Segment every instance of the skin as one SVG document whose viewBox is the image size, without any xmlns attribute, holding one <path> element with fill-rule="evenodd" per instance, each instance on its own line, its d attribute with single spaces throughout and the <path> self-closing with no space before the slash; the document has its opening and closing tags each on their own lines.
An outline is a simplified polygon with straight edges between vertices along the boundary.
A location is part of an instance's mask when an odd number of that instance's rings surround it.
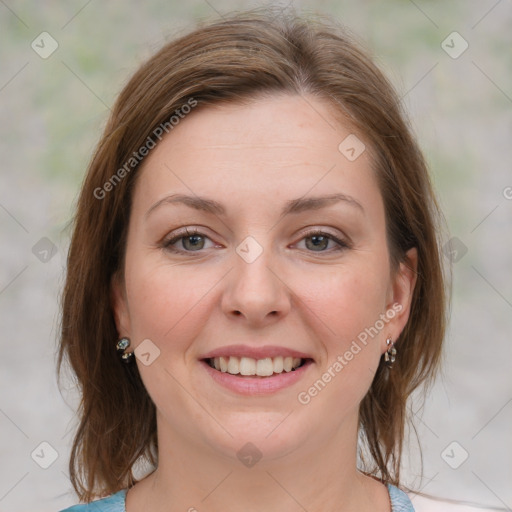
<svg viewBox="0 0 512 512">
<path fill-rule="evenodd" d="M 273 511 L 391 511 L 386 486 L 356 470 L 358 406 L 369 388 L 389 336 L 395 341 L 407 322 L 415 280 L 416 250 L 412 249 L 396 274 L 391 271 L 386 237 L 384 206 L 367 150 L 352 163 L 338 149 L 339 143 L 353 131 L 332 118 L 332 105 L 311 97 L 277 95 L 243 105 L 227 104 L 192 112 L 161 141 L 145 161 L 134 191 L 123 276 L 112 280 L 112 297 L 118 333 L 133 340 L 130 350 L 148 338 L 161 352 L 149 366 L 136 359 L 142 379 L 157 408 L 159 468 L 128 491 L 126 505 L 127 512 L 144 510 Z M 268 396 L 241 396 L 216 384 L 199 361 L 200 356 L 216 348 L 235 344 L 272 345 L 298 349 L 315 359 L 299 382 Z M 394 303 L 403 307 L 306 406 L 296 399 L 299 392 L 306 391 L 350 346 L 357 335 L 376 322 Z M 291 199 L 335 194 L 350 195 L 362 208 L 344 200 L 321 209 L 281 216 L 281 208 Z M 168 195 L 177 193 L 211 198 L 223 204 L 225 216 L 197 210 L 182 204 L 156 203 Z M 173 253 L 163 244 L 184 227 L 197 228 L 203 236 L 195 246 L 182 238 L 172 245 L 183 253 Z M 235 250 L 247 236 L 252 236 L 264 251 L 249 264 Z M 264 455 L 253 467 L 245 467 L 236 456 L 238 451 L 249 441 Z M 349 244 L 343 249 L 333 240 L 317 248 L 308 232 L 318 228 Z"/>
</svg>

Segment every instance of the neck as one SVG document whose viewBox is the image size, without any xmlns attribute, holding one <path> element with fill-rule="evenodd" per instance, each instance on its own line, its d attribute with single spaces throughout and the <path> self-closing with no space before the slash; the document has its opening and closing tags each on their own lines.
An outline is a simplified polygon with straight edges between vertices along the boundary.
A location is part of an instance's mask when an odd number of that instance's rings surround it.
<svg viewBox="0 0 512 512">
<path fill-rule="evenodd" d="M 174 436 L 166 428 L 159 417 L 159 466 L 153 473 L 137 484 L 129 491 L 126 503 L 127 512 L 149 509 L 154 511 L 231 512 L 242 510 L 253 512 L 280 510 L 318 512 L 334 511 L 339 512 L 390 511 L 387 489 L 378 482 L 356 471 L 357 427 L 357 418 L 353 418 L 348 424 L 334 432 L 332 437 L 307 442 L 283 456 L 273 458 L 265 453 L 265 446 L 261 446 L 262 458 L 252 465 L 254 453 L 247 448 L 246 466 L 235 456 L 229 457 L 214 447 Z M 243 448 L 238 454 L 245 454 Z"/>
</svg>

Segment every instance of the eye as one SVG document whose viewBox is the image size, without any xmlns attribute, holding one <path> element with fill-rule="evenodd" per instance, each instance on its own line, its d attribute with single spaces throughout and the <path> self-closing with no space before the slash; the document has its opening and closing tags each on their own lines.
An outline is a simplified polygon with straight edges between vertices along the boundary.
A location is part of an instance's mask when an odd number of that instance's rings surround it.
<svg viewBox="0 0 512 512">
<path fill-rule="evenodd" d="M 332 234 L 322 231 L 316 230 L 306 233 L 305 236 L 300 241 L 304 240 L 306 248 L 314 252 L 330 252 L 342 250 L 349 248 L 349 242 L 344 241 Z M 331 244 L 331 250 L 326 250 L 329 246 L 330 241 L 334 244 L 334 248 Z"/>
<path fill-rule="evenodd" d="M 187 228 L 180 233 L 175 234 L 172 238 L 163 241 L 162 246 L 169 251 L 177 253 L 190 252 L 197 252 L 205 248 L 205 241 L 210 239 L 209 238 L 194 228 L 190 230 Z M 173 247 L 181 240 L 181 248 Z"/>
<path fill-rule="evenodd" d="M 162 247 L 174 253 L 184 253 L 199 252 L 205 248 L 206 240 L 211 240 L 205 235 L 196 229 L 190 229 L 186 228 L 180 232 L 176 233 L 170 238 L 162 242 Z M 342 240 L 333 234 L 319 230 L 314 230 L 305 234 L 301 240 L 305 241 L 306 249 L 313 252 L 326 253 L 348 249 L 351 245 L 347 242 Z M 181 247 L 174 247 L 177 245 L 181 245 Z"/>
</svg>

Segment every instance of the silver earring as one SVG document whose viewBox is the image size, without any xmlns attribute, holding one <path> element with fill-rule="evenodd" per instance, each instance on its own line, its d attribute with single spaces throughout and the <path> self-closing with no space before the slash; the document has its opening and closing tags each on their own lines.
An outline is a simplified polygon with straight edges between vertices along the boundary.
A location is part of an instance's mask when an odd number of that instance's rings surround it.
<svg viewBox="0 0 512 512">
<path fill-rule="evenodd" d="M 116 349 L 118 354 L 119 354 L 120 359 L 125 363 L 131 363 L 133 360 L 134 353 L 132 352 L 125 352 L 126 350 L 130 345 L 130 341 L 128 338 L 124 337 L 119 340 L 116 345 Z"/>
<path fill-rule="evenodd" d="M 387 338 L 386 343 L 388 347 L 387 351 L 384 354 L 384 359 L 385 363 L 388 368 L 392 368 L 394 362 L 395 362 L 396 358 L 396 354 L 397 352 L 395 348 L 391 338 L 389 338 L 391 337 Z"/>
</svg>

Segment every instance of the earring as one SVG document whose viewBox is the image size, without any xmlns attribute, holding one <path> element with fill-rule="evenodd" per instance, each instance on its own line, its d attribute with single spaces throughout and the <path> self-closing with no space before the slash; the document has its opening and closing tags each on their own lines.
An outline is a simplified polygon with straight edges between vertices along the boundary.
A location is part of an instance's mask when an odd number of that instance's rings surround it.
<svg viewBox="0 0 512 512">
<path fill-rule="evenodd" d="M 396 354 L 397 352 L 395 348 L 391 338 L 389 338 L 391 337 L 387 338 L 386 343 L 388 347 L 387 351 L 384 354 L 384 359 L 385 363 L 388 368 L 392 368 L 394 362 L 395 362 L 396 358 Z"/>
<path fill-rule="evenodd" d="M 134 358 L 133 359 L 134 353 L 132 352 L 125 352 L 125 351 L 130 345 L 130 341 L 128 338 L 124 337 L 119 340 L 116 345 L 116 349 L 119 356 L 122 361 L 127 364 L 132 362 Z"/>
</svg>

